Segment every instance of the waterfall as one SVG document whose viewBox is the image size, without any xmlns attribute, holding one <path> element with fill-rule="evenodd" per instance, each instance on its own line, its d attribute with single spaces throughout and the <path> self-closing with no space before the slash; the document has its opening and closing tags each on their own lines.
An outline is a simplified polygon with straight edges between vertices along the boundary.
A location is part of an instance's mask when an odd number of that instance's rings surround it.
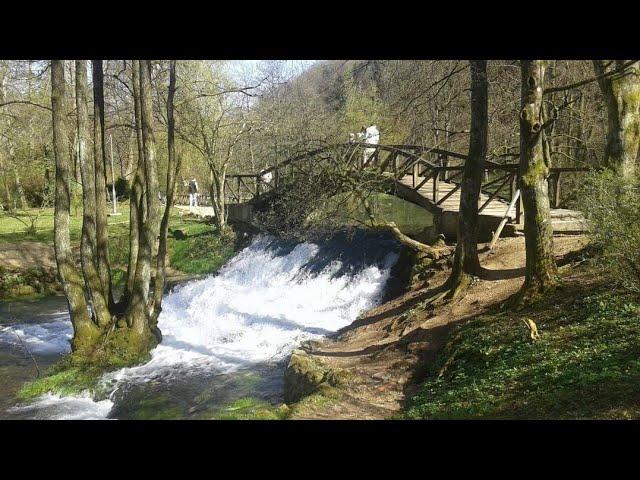
<svg viewBox="0 0 640 480">
<path fill-rule="evenodd" d="M 166 383 L 212 371 L 224 374 L 268 363 L 282 363 L 302 341 L 328 335 L 351 323 L 363 312 L 373 307 L 380 301 L 392 267 L 398 258 L 398 245 L 390 238 L 361 233 L 355 238 L 338 237 L 327 242 L 291 244 L 268 236 L 260 236 L 228 262 L 217 274 L 178 286 L 164 298 L 159 324 L 164 339 L 151 353 L 151 360 L 145 364 L 108 373 L 101 380 L 102 387 L 107 393 L 98 402 L 86 397 L 61 397 L 46 395 L 32 404 L 15 407 L 14 411 L 31 412 L 39 418 L 99 418 L 108 416 L 117 391 L 125 391 L 127 385 L 149 382 L 162 382 Z M 11 325 L 0 328 L 0 342 L 15 342 L 15 333 L 19 333 L 22 340 L 29 348 L 50 353 L 68 351 L 68 340 L 71 334 L 70 322 L 67 315 L 48 323 Z"/>
</svg>

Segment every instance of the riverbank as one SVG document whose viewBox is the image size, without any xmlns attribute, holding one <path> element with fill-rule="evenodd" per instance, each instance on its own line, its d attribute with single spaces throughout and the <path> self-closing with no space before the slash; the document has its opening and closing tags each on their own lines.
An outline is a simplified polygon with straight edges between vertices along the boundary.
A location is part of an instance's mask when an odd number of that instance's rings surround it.
<svg viewBox="0 0 640 480">
<path fill-rule="evenodd" d="M 134 367 L 114 369 L 119 365 L 62 365 L 42 373 L 39 379 L 24 386 L 4 418 L 186 418 L 200 419 L 249 417 L 253 411 L 262 418 L 282 418 L 288 414 L 288 409 L 277 410 L 283 400 L 283 373 L 292 350 L 306 340 L 320 338 L 352 323 L 358 315 L 378 303 L 398 256 L 398 244 L 392 237 L 374 232 L 353 232 L 348 235 L 337 235 L 323 243 L 297 243 L 263 235 L 253 239 L 247 247 L 233 257 L 217 275 L 208 275 L 174 289 L 165 296 L 159 322 L 164 341 L 152 351 L 150 360 Z M 10 355 L 17 356 L 29 349 L 38 361 L 44 353 L 68 354 L 72 330 L 65 311 L 53 322 L 43 315 L 36 325 L 29 314 L 0 329 L 0 338 Z M 96 378 L 100 370 L 113 372 Z"/>
<path fill-rule="evenodd" d="M 0 301 L 4 304 L 0 312 L 0 324 L 13 323 L 17 321 L 36 322 L 38 303 L 51 298 L 60 298 L 62 303 L 59 309 L 66 310 L 57 276 L 53 244 L 47 238 L 47 232 L 39 230 L 38 237 L 43 241 L 27 240 L 27 234 L 22 242 L 0 242 Z M 145 361 L 147 357 L 129 359 L 115 358 L 100 365 L 72 365 L 67 357 L 54 356 L 38 356 L 37 362 L 28 349 L 24 353 L 0 352 L 0 370 L 4 371 L 7 382 L 0 393 L 0 407 L 11 404 L 11 399 L 16 396 L 22 400 L 33 398 L 47 392 L 63 394 L 73 394 L 94 386 L 103 373 Z M 250 234 L 243 230 L 230 229 L 222 235 L 214 231 L 211 225 L 197 218 L 177 214 L 172 216 L 168 244 L 166 289 L 170 290 L 178 284 L 214 273 L 250 241 Z M 128 253 L 128 227 L 117 225 L 110 228 L 111 245 L 110 256 L 115 287 L 119 288 L 124 280 Z M 34 313 L 33 318 L 14 315 L 12 306 L 14 302 L 17 308 L 33 302 Z M 79 254 L 79 239 L 72 235 L 74 251 Z M 10 234 L 13 241 L 18 233 L 14 232 Z"/>
<path fill-rule="evenodd" d="M 640 348 L 637 299 L 628 293 L 613 290 L 601 270 L 591 266 L 583 251 L 588 242 L 584 236 L 558 236 L 554 240 L 563 285 L 544 301 L 518 312 L 504 311 L 501 305 L 522 285 L 524 270 L 524 238 L 501 239 L 494 253 L 481 253 L 484 277 L 476 280 L 462 299 L 425 308 L 425 302 L 448 276 L 448 269 L 436 272 L 426 285 L 420 280 L 405 294 L 373 309 L 331 338 L 306 345 L 292 356 L 289 371 L 294 385 L 306 384 L 311 394 L 290 405 L 292 419 L 478 418 L 636 418 L 640 412 L 637 407 L 640 367 L 636 359 Z M 532 340 L 525 319 L 531 319 L 537 324 L 540 340 Z M 330 380 L 337 371 L 344 380 L 337 382 Z"/>
<path fill-rule="evenodd" d="M 7 216 L 0 217 L 0 301 L 9 301 L 17 299 L 35 299 L 62 293 L 61 286 L 57 280 L 57 275 L 53 242 L 53 209 L 47 209 L 42 215 L 36 233 L 27 235 L 22 224 Z M 171 216 L 167 246 L 168 284 L 195 278 L 199 275 L 214 273 L 238 251 L 246 245 L 250 236 L 245 230 L 237 229 L 237 235 L 232 228 L 221 235 L 213 229 L 208 221 L 175 208 Z M 128 255 L 128 216 L 121 205 L 124 214 L 118 217 L 109 217 L 110 259 L 114 284 L 117 288 L 124 280 Z M 71 227 L 72 248 L 78 256 L 81 225 L 80 219 L 72 216 Z"/>
</svg>

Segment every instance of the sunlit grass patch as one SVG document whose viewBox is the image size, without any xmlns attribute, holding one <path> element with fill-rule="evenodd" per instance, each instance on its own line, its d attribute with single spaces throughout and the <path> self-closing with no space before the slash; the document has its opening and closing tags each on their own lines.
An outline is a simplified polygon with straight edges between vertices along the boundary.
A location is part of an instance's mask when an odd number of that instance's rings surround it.
<svg viewBox="0 0 640 480">
<path fill-rule="evenodd" d="M 495 313 L 478 317 L 457 328 L 452 334 L 452 340 L 440 355 L 426 380 L 404 414 L 404 418 L 523 418 L 527 419 L 566 418 L 636 418 L 640 416 L 640 304 L 636 295 L 593 288 L 558 309 L 553 298 L 522 313 Z M 522 320 L 526 317 L 534 319 L 541 335 L 538 341 L 532 341 Z M 556 301 L 564 294 L 558 291 Z"/>
</svg>

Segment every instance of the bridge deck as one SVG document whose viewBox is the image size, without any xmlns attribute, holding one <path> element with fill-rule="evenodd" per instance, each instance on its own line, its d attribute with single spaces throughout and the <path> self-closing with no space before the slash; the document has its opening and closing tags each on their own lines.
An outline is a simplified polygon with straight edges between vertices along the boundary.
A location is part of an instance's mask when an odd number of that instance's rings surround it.
<svg viewBox="0 0 640 480">
<path fill-rule="evenodd" d="M 459 189 L 438 205 L 433 202 L 433 179 L 429 179 L 424 185 L 415 191 L 419 194 L 436 209 L 440 210 L 442 213 L 447 212 L 458 213 L 460 205 L 460 196 L 461 190 Z M 508 207 L 508 203 L 498 198 L 494 198 L 483 210 L 480 215 L 503 218 Z M 438 191 L 436 197 L 438 201 L 455 189 L 456 184 L 441 180 L 438 184 Z M 398 181 L 404 185 L 413 189 L 413 179 L 412 175 L 406 175 Z M 481 193 L 480 195 L 478 207 L 480 207 L 489 199 L 488 195 Z M 514 208 L 508 216 L 512 221 L 515 217 Z"/>
<path fill-rule="evenodd" d="M 406 175 L 397 182 L 407 187 L 407 191 L 420 196 L 420 203 L 429 208 L 434 213 L 439 214 L 443 217 L 457 218 L 460 202 L 460 188 L 438 206 L 433 200 L 433 180 L 429 179 L 424 185 L 417 189 L 413 189 L 413 175 Z M 554 232 L 561 233 L 576 233 L 588 231 L 588 225 L 582 213 L 576 210 L 552 208 L 550 212 L 551 221 Z M 502 199 L 495 197 L 479 214 L 481 223 L 491 230 L 503 219 L 509 204 Z M 437 200 L 442 199 L 455 188 L 456 184 L 441 180 L 438 184 Z M 447 221 L 440 226 L 449 234 L 453 235 L 456 228 L 456 222 Z M 478 207 L 480 208 L 490 197 L 481 192 Z M 522 230 L 524 227 L 522 218 L 519 224 L 511 223 L 518 230 Z M 508 215 L 511 222 L 515 221 L 515 207 Z"/>
<path fill-rule="evenodd" d="M 265 194 L 277 189 L 283 184 L 282 179 L 304 176 L 312 169 L 317 168 L 319 162 L 336 161 L 341 162 L 351 171 L 374 168 L 394 183 L 393 194 L 420 206 L 433 214 L 435 224 L 447 235 L 456 235 L 461 194 L 458 184 L 451 182 L 452 177 L 460 179 L 464 169 L 465 155 L 436 148 L 408 145 L 396 145 L 390 146 L 377 144 L 350 143 L 342 145 L 326 146 L 292 157 L 253 174 L 228 174 L 225 181 L 225 195 L 230 218 L 250 218 L 255 204 L 254 200 L 264 198 Z M 479 203 L 479 228 L 484 232 L 494 232 L 505 216 L 509 203 L 496 195 L 517 192 L 518 180 L 518 163 L 502 163 L 486 160 Z M 551 208 L 551 222 L 555 232 L 580 232 L 588 229 L 582 214 L 578 211 Z M 555 207 L 560 206 L 560 174 L 589 170 L 584 168 L 551 168 L 549 178 L 550 206 Z M 520 200 L 509 213 L 507 227 L 512 232 L 523 228 L 522 204 Z M 206 196 L 201 198 L 204 205 L 208 204 Z M 434 181 L 438 190 L 434 193 Z"/>
</svg>

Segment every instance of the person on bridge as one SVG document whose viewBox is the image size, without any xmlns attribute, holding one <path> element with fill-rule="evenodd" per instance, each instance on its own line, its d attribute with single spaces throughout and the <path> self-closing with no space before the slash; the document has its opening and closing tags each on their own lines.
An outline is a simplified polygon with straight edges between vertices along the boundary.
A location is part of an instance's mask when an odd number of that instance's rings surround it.
<svg viewBox="0 0 640 480">
<path fill-rule="evenodd" d="M 265 183 L 270 184 L 273 178 L 273 173 L 270 171 L 263 174 L 262 173 L 261 179 L 263 183 Z"/>
<path fill-rule="evenodd" d="M 369 144 L 378 145 L 379 144 L 380 134 L 377 126 L 372 124 L 368 128 L 364 129 L 364 134 L 362 140 L 365 143 Z M 364 155 L 363 164 L 366 165 L 369 160 L 376 150 L 376 148 L 369 147 L 364 149 Z"/>
<path fill-rule="evenodd" d="M 195 178 L 192 178 L 188 185 L 189 197 L 189 203 L 190 207 L 194 206 L 197 207 L 198 205 L 198 186 L 197 182 Z"/>
</svg>

